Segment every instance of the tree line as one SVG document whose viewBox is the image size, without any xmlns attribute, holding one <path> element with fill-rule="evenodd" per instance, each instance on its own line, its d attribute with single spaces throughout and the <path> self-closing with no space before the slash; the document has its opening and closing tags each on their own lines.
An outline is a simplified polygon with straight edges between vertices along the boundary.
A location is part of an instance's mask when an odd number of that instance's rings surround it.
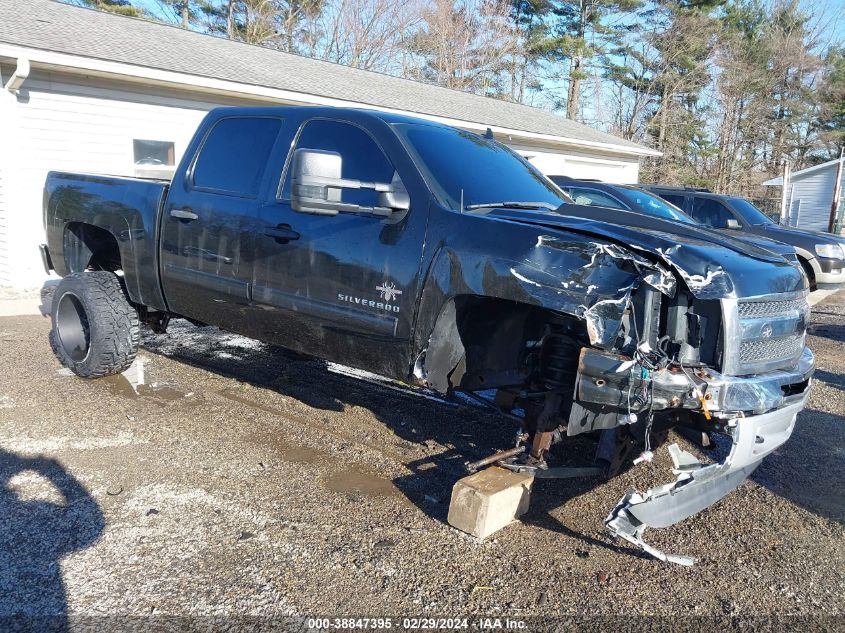
<svg viewBox="0 0 845 633">
<path fill-rule="evenodd" d="M 204 33 L 560 112 L 568 117 L 660 150 L 663 156 L 646 161 L 641 174 L 644 181 L 709 187 L 720 192 L 760 197 L 760 182 L 780 173 L 787 160 L 794 171 L 837 156 L 845 144 L 845 43 L 836 37 L 836 20 L 845 18 L 801 5 L 796 0 L 396 0 L 65 0 L 72 3 L 165 22 Z"/>
</svg>

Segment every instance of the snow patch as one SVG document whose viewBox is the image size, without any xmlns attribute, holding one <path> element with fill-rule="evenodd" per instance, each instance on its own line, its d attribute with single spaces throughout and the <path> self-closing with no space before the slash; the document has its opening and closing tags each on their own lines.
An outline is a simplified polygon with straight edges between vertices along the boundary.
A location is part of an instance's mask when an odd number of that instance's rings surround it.
<svg viewBox="0 0 845 633">
<path fill-rule="evenodd" d="M 65 437 L 33 438 L 6 438 L 3 442 L 4 448 L 19 453 L 29 454 L 52 453 L 68 450 L 86 450 L 118 447 L 148 443 L 147 440 L 140 439 L 130 432 L 124 431 L 110 437 L 83 438 Z"/>
</svg>

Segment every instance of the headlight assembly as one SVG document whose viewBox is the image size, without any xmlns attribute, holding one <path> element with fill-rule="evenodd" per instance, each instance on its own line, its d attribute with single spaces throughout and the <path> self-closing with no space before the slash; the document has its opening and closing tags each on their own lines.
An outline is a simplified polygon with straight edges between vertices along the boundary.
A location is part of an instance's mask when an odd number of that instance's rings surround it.
<svg viewBox="0 0 845 633">
<path fill-rule="evenodd" d="M 840 244 L 833 243 L 831 244 L 819 244 L 815 245 L 816 254 L 821 257 L 842 259 L 845 258 L 845 252 Z"/>
</svg>

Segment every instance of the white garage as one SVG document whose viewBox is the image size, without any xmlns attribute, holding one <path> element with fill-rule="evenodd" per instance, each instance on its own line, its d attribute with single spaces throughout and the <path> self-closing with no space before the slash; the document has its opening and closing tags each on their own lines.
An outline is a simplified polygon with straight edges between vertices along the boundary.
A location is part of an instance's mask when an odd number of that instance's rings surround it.
<svg viewBox="0 0 845 633">
<path fill-rule="evenodd" d="M 217 105 L 312 104 L 364 107 L 414 115 L 481 132 L 490 127 L 497 137 L 530 159 L 542 172 L 626 183 L 637 183 L 640 159 L 658 152 L 538 109 L 310 59 L 204 35 L 168 26 L 43 0 L 22 3 L 0 0 L 0 265 L 0 286 L 35 287 L 45 279 L 36 246 L 43 241 L 41 202 L 44 179 L 49 169 L 164 178 L 174 169 L 203 114 Z"/>
</svg>

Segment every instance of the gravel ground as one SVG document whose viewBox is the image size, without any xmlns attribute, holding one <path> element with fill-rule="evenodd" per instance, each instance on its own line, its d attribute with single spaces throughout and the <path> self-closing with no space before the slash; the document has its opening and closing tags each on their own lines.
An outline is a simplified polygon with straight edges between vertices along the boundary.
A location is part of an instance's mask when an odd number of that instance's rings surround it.
<svg viewBox="0 0 845 633">
<path fill-rule="evenodd" d="M 845 291 L 814 308 L 810 340 L 819 364 L 811 398 L 789 443 L 770 457 L 740 489 L 706 511 L 674 527 L 647 533 L 655 547 L 700 558 L 692 569 L 664 564 L 607 537 L 601 521 L 628 488 L 642 489 L 671 480 L 665 446 L 654 459 L 604 483 L 536 481 L 530 514 L 482 544 L 445 524 L 451 486 L 462 474 L 461 463 L 510 444 L 515 426 L 480 408 L 431 400 L 341 374 L 342 370 L 210 328 L 199 329 L 177 322 L 166 336 L 145 335 L 142 379 L 121 376 L 86 382 L 62 370 L 47 346 L 48 319 L 33 316 L 0 318 L 0 614 L 95 616 L 109 614 L 147 616 L 455 616 L 612 615 L 689 616 L 833 616 L 831 628 L 845 624 L 845 469 Z M 558 455 L 570 464 L 586 464 L 593 446 L 583 439 Z"/>
</svg>

